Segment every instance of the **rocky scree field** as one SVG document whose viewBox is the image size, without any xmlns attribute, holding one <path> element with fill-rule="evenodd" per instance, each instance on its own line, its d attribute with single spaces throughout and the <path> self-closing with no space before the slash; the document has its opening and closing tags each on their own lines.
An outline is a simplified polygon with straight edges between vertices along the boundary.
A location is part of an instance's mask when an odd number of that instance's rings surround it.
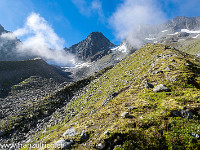
<svg viewBox="0 0 200 150">
<path fill-rule="evenodd" d="M 65 116 L 65 120 L 56 125 L 44 128 L 44 131 L 39 131 L 28 140 L 26 149 L 29 149 L 29 144 L 45 143 L 54 145 L 63 149 L 113 149 L 117 150 L 148 149 L 199 149 L 200 145 L 200 119 L 199 121 L 200 109 L 199 107 L 200 103 L 200 59 L 196 57 L 180 51 L 172 47 L 159 44 L 147 44 L 124 60 L 119 63 L 109 70 L 97 77 L 84 87 L 84 92 L 80 93 L 78 97 L 66 104 L 64 111 L 69 113 Z"/>
<path fill-rule="evenodd" d="M 1 144 L 19 143 L 23 144 L 32 139 L 32 136 L 41 131 L 44 133 L 47 129 L 60 123 L 69 120 L 65 117 L 68 115 L 73 117 L 76 112 L 72 109 L 71 110 L 66 108 L 66 104 L 70 104 L 70 102 L 77 98 L 82 94 L 88 90 L 84 87 L 88 84 L 93 80 L 104 73 L 106 71 L 112 67 L 108 67 L 97 73 L 83 80 L 74 83 L 70 83 L 66 82 L 60 83 L 56 80 L 52 78 L 46 78 L 39 76 L 32 76 L 17 84 L 12 86 L 8 96 L 0 99 L 0 120 L 0 140 Z"/>
</svg>

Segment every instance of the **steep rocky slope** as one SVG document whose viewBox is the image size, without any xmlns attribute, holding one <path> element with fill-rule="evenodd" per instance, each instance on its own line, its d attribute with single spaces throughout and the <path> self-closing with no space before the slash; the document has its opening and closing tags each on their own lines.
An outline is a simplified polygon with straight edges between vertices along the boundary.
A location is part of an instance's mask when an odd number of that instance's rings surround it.
<svg viewBox="0 0 200 150">
<path fill-rule="evenodd" d="M 118 51 L 113 51 L 113 52 L 107 55 L 106 55 L 99 59 L 95 61 L 88 63 L 84 63 L 86 64 L 75 68 L 69 67 L 65 68 L 65 67 L 61 69 L 64 71 L 64 72 L 69 74 L 68 76 L 71 80 L 72 81 L 77 81 L 85 78 L 93 74 L 94 73 L 99 71 L 107 67 L 112 66 L 113 66 L 119 62 L 126 57 L 127 57 L 128 53 L 126 53 Z"/>
<path fill-rule="evenodd" d="M 69 48 L 64 49 L 68 52 L 75 54 L 78 58 L 79 59 L 83 61 L 93 61 L 98 59 L 110 53 L 110 48 L 116 46 L 108 40 L 101 32 L 92 32 L 86 39 L 82 41 L 77 44 L 74 45 Z"/>
<path fill-rule="evenodd" d="M 196 37 L 197 38 L 190 38 L 190 37 L 180 40 L 176 39 L 178 38 L 174 39 L 175 38 L 171 39 L 172 38 L 166 39 L 163 41 L 161 43 L 173 46 L 174 47 L 181 50 L 181 51 L 185 52 L 189 54 L 195 55 L 199 57 L 200 55 L 200 39 L 198 34 Z"/>
<path fill-rule="evenodd" d="M 67 107 L 67 104 L 76 99 L 88 90 L 85 88 L 90 82 L 104 73 L 111 68 L 107 68 L 83 80 L 79 81 L 75 83 L 68 83 L 66 82 L 60 83 L 54 78 L 45 78 L 37 76 L 32 76 L 28 78 L 16 85 L 12 86 L 11 91 L 8 96 L 4 98 L 0 98 L 0 149 L 4 149 L 1 146 L 4 144 L 9 144 L 5 149 L 9 149 L 13 146 L 14 149 L 20 149 L 19 144 L 17 148 L 17 143 L 24 144 L 28 141 L 30 142 L 33 135 L 38 132 L 43 131 L 55 125 L 58 125 L 64 121 L 68 120 L 65 116 L 72 116 L 76 113 L 73 109 L 66 111 Z"/>
<path fill-rule="evenodd" d="M 91 81 L 85 88 L 84 92 L 78 94 L 79 96 L 71 100 L 65 107 L 64 112 L 68 113 L 65 118 L 66 120 L 58 125 L 46 127 L 45 131 L 40 131 L 27 142 L 27 147 L 22 149 L 27 149 L 33 144 L 37 144 L 42 143 L 49 144 L 49 149 L 54 149 L 53 146 L 59 146 L 64 149 L 68 148 L 75 149 L 113 149 L 117 150 L 134 149 L 198 149 L 200 145 L 199 119 L 200 111 L 199 105 L 200 99 L 200 59 L 182 52 L 171 47 L 159 44 L 147 44 L 124 60 L 116 65 L 99 77 Z M 57 118 L 61 117 L 59 116 L 63 113 L 57 114 Z M 62 91 L 64 95 L 67 91 Z"/>
<path fill-rule="evenodd" d="M 179 29 L 184 29 L 195 30 L 199 30 L 200 28 L 200 17 L 188 17 L 182 16 L 178 16 L 176 17 L 171 20 L 169 20 L 166 24 L 165 22 L 165 26 L 167 26 L 169 28 L 173 28 L 174 31 L 177 31 Z"/>
<path fill-rule="evenodd" d="M 38 76 L 49 79 L 52 78 L 57 82 L 61 83 L 62 82 L 66 81 L 66 78 L 65 78 L 59 74 L 49 65 L 44 61 L 41 59 L 31 59 L 33 60 L 17 61 L 0 61 L 0 95 L 7 95 L 10 90 L 11 86 L 12 86 L 19 83 L 28 78 L 31 76 Z"/>
<path fill-rule="evenodd" d="M 83 79 L 93 74 L 94 73 L 99 71 L 109 66 L 112 66 L 116 64 L 127 57 L 129 55 L 135 51 L 136 49 L 131 46 L 126 40 L 122 41 L 120 45 L 113 48 L 111 50 L 108 54 L 99 58 L 92 62 L 88 62 L 81 64 L 81 65 L 74 68 L 72 67 L 63 67 L 63 71 L 69 74 L 68 77 L 70 77 L 72 81 L 77 81 L 81 79 Z"/>
</svg>

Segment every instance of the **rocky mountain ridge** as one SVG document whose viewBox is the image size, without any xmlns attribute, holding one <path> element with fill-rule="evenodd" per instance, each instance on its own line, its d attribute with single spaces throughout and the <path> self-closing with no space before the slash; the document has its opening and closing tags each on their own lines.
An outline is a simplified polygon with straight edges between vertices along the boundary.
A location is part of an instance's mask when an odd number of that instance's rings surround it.
<svg viewBox="0 0 200 150">
<path fill-rule="evenodd" d="M 62 76 L 55 71 L 54 68 L 49 65 L 43 60 L 39 58 L 35 59 L 34 59 L 22 61 L 0 61 L 0 95 L 2 96 L 6 96 L 10 90 L 10 88 L 14 85 L 19 83 L 28 78 L 32 76 L 37 76 L 49 79 L 51 78 L 57 82 L 60 83 L 67 81 L 67 79 Z"/>
<path fill-rule="evenodd" d="M 78 58 L 79 59 L 83 61 L 94 61 L 110 53 L 110 49 L 115 46 L 115 45 L 108 40 L 101 32 L 93 32 L 89 34 L 86 39 L 82 41 L 77 44 L 74 45 L 69 48 L 65 48 L 66 51 L 76 55 Z"/>
<path fill-rule="evenodd" d="M 176 17 L 171 20 L 170 20 L 166 23 L 165 24 L 166 27 L 169 28 L 173 28 L 175 31 L 179 29 L 184 29 L 195 30 L 199 30 L 200 28 L 200 17 L 188 17 L 182 16 L 178 16 Z"/>
<path fill-rule="evenodd" d="M 126 41 L 128 41 L 128 43 L 134 47 L 138 48 L 145 44 L 146 43 L 162 43 L 166 44 L 166 41 L 175 42 L 182 40 L 186 40 L 190 38 L 197 38 L 200 33 L 200 17 L 190 17 L 178 16 L 162 24 L 148 25 L 142 25 L 138 26 L 127 36 Z"/>
</svg>

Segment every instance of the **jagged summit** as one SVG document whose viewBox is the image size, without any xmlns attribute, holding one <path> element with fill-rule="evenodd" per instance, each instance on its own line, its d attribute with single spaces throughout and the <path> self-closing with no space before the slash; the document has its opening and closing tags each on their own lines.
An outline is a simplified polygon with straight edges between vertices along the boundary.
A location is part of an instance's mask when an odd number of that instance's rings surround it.
<svg viewBox="0 0 200 150">
<path fill-rule="evenodd" d="M 116 46 L 108 40 L 101 32 L 91 32 L 87 37 L 87 38 L 77 44 L 74 45 L 67 49 L 68 48 L 65 48 L 66 50 L 67 51 L 74 54 L 80 59 L 84 61 L 92 61 L 96 60 L 109 53 L 110 52 L 110 48 Z"/>
<path fill-rule="evenodd" d="M 4 33 L 2 32 L 7 32 L 1 24 L 0 25 L 0 34 Z"/>
<path fill-rule="evenodd" d="M 187 29 L 192 30 L 199 29 L 200 27 L 200 17 L 188 17 L 182 16 L 178 16 L 174 18 L 166 23 L 167 26 L 170 27 L 174 28 L 175 30 L 180 29 Z"/>
<path fill-rule="evenodd" d="M 101 38 L 105 39 L 104 38 L 108 40 L 101 32 L 95 31 L 97 32 L 92 32 L 88 35 L 87 39 L 95 40 L 96 39 L 103 39 Z"/>
<path fill-rule="evenodd" d="M 191 17 L 179 16 L 169 20 L 162 24 L 152 25 L 141 25 L 132 30 L 126 38 L 126 39 L 129 43 L 131 45 L 134 47 L 139 48 L 143 45 L 147 43 L 163 43 L 168 45 L 169 42 L 168 41 L 172 42 L 176 42 L 186 40 L 191 38 L 194 39 L 198 37 L 200 33 L 200 17 Z"/>
<path fill-rule="evenodd" d="M 17 45 L 22 42 L 16 37 L 15 39 L 11 39 L 6 36 L 1 36 L 5 33 L 9 33 L 12 34 L 12 32 L 8 31 L 0 24 L 0 61 L 12 61 L 28 59 L 33 58 L 31 57 L 24 57 L 20 55 L 19 54 L 17 51 Z"/>
</svg>

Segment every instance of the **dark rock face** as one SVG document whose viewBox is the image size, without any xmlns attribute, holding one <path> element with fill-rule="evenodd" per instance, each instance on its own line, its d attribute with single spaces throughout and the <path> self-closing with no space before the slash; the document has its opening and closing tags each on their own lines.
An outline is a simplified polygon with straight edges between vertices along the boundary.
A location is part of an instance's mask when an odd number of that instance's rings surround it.
<svg viewBox="0 0 200 150">
<path fill-rule="evenodd" d="M 76 55 L 78 58 L 84 61 L 93 61 L 98 59 L 110 53 L 110 48 L 116 46 L 108 40 L 101 32 L 92 32 L 87 38 L 79 43 L 74 45 L 67 49 L 66 47 L 65 50 Z"/>
<path fill-rule="evenodd" d="M 0 61 L 14 61 L 28 59 L 34 58 L 35 57 L 25 56 L 20 55 L 17 49 L 18 44 L 21 44 L 21 42 L 16 36 L 15 38 L 13 33 L 13 36 L 12 33 L 13 32 L 10 32 L 4 29 L 4 27 L 0 25 Z M 10 38 L 9 36 L 7 37 L 8 36 L 3 36 L 4 33 L 9 33 L 7 34 L 11 35 L 14 37 Z"/>
<path fill-rule="evenodd" d="M 4 98 L 0 98 L 0 114 L 3 114 L 0 124 L 1 129 L 0 130 L 0 143 L 10 143 L 14 141 L 17 141 L 21 143 L 25 143 L 26 141 L 31 139 L 31 136 L 37 132 L 42 131 L 45 135 L 46 127 L 53 126 L 65 121 L 67 115 L 73 117 L 79 112 L 73 109 L 68 111 L 68 107 L 73 100 L 73 102 L 77 99 L 82 96 L 82 94 L 87 92 L 88 87 L 86 86 L 93 80 L 100 76 L 108 70 L 105 70 L 92 76 L 80 81 L 72 83 L 66 82 L 60 83 L 53 78 L 45 78 L 33 76 L 16 85 L 12 86 L 12 89 L 8 96 Z M 84 138 L 88 137 L 87 132 L 83 131 L 82 132 L 83 139 Z M 8 125 L 5 126 L 4 122 L 8 122 L 12 123 L 12 127 Z M 68 133 L 73 136 L 73 129 Z M 76 122 L 70 125 L 72 126 L 78 124 Z M 79 133 L 81 137 L 81 133 L 75 132 L 74 133 L 75 134 Z M 52 74 L 52 75 L 56 77 L 56 74 Z M 81 110 L 86 106 L 80 108 Z M 64 140 L 68 142 L 68 140 Z"/>
<path fill-rule="evenodd" d="M 7 32 L 1 24 L 0 26 L 0 34 L 4 33 L 2 32 Z"/>
<path fill-rule="evenodd" d="M 66 79 L 55 71 L 54 70 L 53 68 L 44 61 L 41 59 L 31 59 L 33 60 L 21 61 L 0 61 L 0 97 L 5 95 L 10 91 L 10 87 L 23 81 L 28 78 L 32 76 L 38 76 L 49 79 L 52 78 L 60 83 L 66 81 Z"/>
<path fill-rule="evenodd" d="M 180 29 L 187 29 L 192 30 L 199 29 L 200 27 L 200 17 L 191 17 L 177 16 L 179 17 L 174 18 L 166 23 L 166 26 L 171 27 L 175 30 Z"/>
<path fill-rule="evenodd" d="M 144 86 L 146 87 L 144 88 L 154 88 L 154 85 L 150 83 L 146 82 L 145 82 Z"/>
<path fill-rule="evenodd" d="M 175 110 L 171 112 L 171 115 L 175 117 L 179 117 L 186 118 L 188 117 L 188 119 L 192 119 L 193 113 L 189 110 L 179 110 L 181 111 L 177 110 Z"/>
</svg>

